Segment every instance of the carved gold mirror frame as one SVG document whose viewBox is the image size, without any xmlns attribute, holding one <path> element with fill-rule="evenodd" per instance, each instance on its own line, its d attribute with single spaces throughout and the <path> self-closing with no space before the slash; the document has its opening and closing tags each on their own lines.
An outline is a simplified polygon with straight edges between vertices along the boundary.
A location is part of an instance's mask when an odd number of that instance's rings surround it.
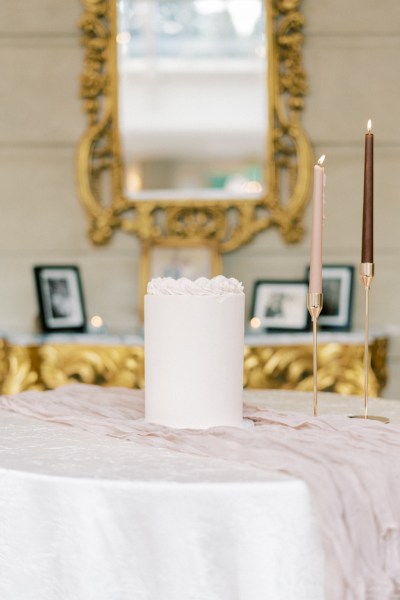
<svg viewBox="0 0 400 600">
<path fill-rule="evenodd" d="M 77 159 L 77 174 L 79 194 L 89 219 L 89 237 L 94 244 L 107 244 L 117 229 L 136 235 L 146 244 L 171 239 L 214 240 L 220 252 L 231 251 L 246 243 L 257 233 L 269 227 L 278 228 L 284 241 L 290 243 L 300 241 L 304 231 L 302 218 L 309 199 L 312 175 L 312 150 L 300 122 L 306 88 L 306 81 L 302 63 L 303 17 L 300 11 L 300 0 L 266 0 L 268 76 L 268 116 L 267 163 L 264 167 L 268 188 L 264 196 L 256 199 L 190 200 L 156 200 L 136 201 L 125 197 L 122 188 L 123 163 L 120 148 L 118 121 L 118 86 L 116 36 L 117 31 L 116 0 L 82 0 L 84 11 L 79 23 L 85 55 L 81 84 L 81 94 L 87 119 L 87 128 L 78 146 Z"/>
</svg>

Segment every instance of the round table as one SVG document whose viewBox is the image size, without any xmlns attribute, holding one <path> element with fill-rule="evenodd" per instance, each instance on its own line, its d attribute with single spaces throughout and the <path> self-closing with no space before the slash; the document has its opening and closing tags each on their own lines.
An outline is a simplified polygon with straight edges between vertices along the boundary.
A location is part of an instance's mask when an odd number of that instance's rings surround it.
<svg viewBox="0 0 400 600">
<path fill-rule="evenodd" d="M 318 600 L 324 598 L 324 569 L 319 524 L 308 487 L 300 479 L 270 474 L 235 460 L 195 456 L 162 448 L 141 446 L 134 443 L 0 410 L 0 599 L 6 600 Z M 312 414 L 312 399 L 309 393 L 273 391 L 245 392 L 246 403 Z M 362 398 L 345 398 L 330 394 L 320 394 L 319 413 L 349 414 L 363 411 Z M 389 416 L 392 422 L 400 422 L 400 402 L 385 400 L 370 400 L 370 412 Z"/>
</svg>

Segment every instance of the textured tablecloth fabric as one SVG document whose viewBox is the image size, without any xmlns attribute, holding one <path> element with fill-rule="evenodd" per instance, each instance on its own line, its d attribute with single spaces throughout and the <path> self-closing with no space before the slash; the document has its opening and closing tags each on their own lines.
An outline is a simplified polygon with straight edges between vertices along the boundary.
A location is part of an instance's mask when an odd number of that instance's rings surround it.
<svg viewBox="0 0 400 600">
<path fill-rule="evenodd" d="M 143 421 L 143 393 L 125 389 L 75 385 L 48 392 L 30 392 L 0 397 L 0 521 L 0 599 L 5 600 L 314 600 L 391 600 L 400 597 L 400 427 L 333 415 L 316 417 L 266 408 L 268 401 L 286 398 L 269 392 L 247 398 L 261 406 L 245 406 L 246 425 L 242 428 L 217 428 L 199 431 L 169 429 Z M 303 402 L 310 397 L 297 395 Z"/>
</svg>

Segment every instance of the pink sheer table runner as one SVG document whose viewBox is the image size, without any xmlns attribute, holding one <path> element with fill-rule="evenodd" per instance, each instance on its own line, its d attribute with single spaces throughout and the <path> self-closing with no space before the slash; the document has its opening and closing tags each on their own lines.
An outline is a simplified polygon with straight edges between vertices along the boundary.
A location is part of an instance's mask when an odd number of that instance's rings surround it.
<svg viewBox="0 0 400 600">
<path fill-rule="evenodd" d="M 310 490 L 315 504 L 325 555 L 326 598 L 334 600 L 393 600 L 400 597 L 400 426 L 370 421 L 349 419 L 344 415 L 326 415 L 316 418 L 303 413 L 277 411 L 265 407 L 245 405 L 244 416 L 254 423 L 254 427 L 232 428 L 221 427 L 205 430 L 175 430 L 144 422 L 143 392 L 120 388 L 103 388 L 94 386 L 74 385 L 47 392 L 26 392 L 13 396 L 0 396 L 0 408 L 38 419 L 61 424 L 130 441 L 136 444 L 175 452 L 186 455 L 216 458 L 258 469 L 272 476 L 279 474 L 289 475 L 304 481 Z M 272 394 L 276 406 L 279 395 Z M 262 397 L 268 399 L 269 391 Z"/>
</svg>

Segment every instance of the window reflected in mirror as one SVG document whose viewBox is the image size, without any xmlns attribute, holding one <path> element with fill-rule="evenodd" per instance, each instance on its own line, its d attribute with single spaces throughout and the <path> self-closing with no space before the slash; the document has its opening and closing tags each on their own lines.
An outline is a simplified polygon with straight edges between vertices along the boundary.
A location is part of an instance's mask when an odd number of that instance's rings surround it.
<svg viewBox="0 0 400 600">
<path fill-rule="evenodd" d="M 268 118 L 267 61 L 265 0 L 118 0 L 118 25 L 119 129 L 124 168 L 124 192 L 128 198 L 211 198 L 256 198 L 265 195 L 267 188 L 265 179 Z"/>
</svg>

